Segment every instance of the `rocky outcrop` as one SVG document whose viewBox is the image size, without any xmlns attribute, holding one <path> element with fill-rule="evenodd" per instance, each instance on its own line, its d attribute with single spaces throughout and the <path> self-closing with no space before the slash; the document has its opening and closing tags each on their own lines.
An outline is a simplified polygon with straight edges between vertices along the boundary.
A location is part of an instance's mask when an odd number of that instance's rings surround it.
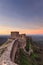
<svg viewBox="0 0 43 65">
<path fill-rule="evenodd" d="M 16 52 L 18 48 L 18 42 L 19 44 L 18 40 L 16 40 L 13 45 L 11 51 L 10 57 L 12 61 L 13 63 L 14 61 Z"/>
<path fill-rule="evenodd" d="M 18 48 L 22 48 L 25 52 L 26 40 L 26 35 L 25 34 L 21 34 L 20 36 L 19 32 L 12 32 L 11 35 L 12 42 L 11 43 L 9 42 L 7 47 L 4 53 L 3 54 L 0 58 L 0 65 L 19 65 L 15 63 L 15 56 L 18 49 Z M 31 46 L 30 44 L 29 56 L 31 52 L 33 52 L 31 48 Z"/>
<path fill-rule="evenodd" d="M 17 65 L 17 64 L 11 61 L 10 55 L 12 47 L 16 40 L 14 40 L 10 43 L 9 43 L 7 48 L 3 54 L 0 58 L 0 65 Z"/>
<path fill-rule="evenodd" d="M 26 46 L 23 44 L 27 43 L 25 41 L 21 41 L 17 39 L 13 40 L 12 41 L 12 42 L 8 44 L 8 46 L 3 54 L 0 58 L 0 65 L 18 65 L 14 62 L 15 60 L 15 55 L 18 48 L 24 48 Z"/>
</svg>

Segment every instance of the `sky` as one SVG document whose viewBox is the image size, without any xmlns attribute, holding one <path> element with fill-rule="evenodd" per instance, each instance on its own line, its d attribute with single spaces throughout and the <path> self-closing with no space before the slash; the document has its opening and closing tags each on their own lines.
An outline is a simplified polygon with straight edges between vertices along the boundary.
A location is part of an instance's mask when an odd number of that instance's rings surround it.
<svg viewBox="0 0 43 65">
<path fill-rule="evenodd" d="M 40 34 L 38 35 L 43 34 L 43 0 L 0 0 L 0 35 L 6 34 L 4 35 L 9 34 L 10 34 L 11 31 L 19 31 L 20 33 L 33 34 Z"/>
</svg>

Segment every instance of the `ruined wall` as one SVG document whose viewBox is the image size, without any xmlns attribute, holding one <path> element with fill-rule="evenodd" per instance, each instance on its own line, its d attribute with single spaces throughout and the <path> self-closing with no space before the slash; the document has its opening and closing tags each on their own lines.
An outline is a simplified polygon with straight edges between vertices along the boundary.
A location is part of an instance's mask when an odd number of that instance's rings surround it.
<svg viewBox="0 0 43 65">
<path fill-rule="evenodd" d="M 21 34 L 22 41 L 23 39 L 25 42 L 26 38 L 26 35 L 25 34 Z"/>
</svg>

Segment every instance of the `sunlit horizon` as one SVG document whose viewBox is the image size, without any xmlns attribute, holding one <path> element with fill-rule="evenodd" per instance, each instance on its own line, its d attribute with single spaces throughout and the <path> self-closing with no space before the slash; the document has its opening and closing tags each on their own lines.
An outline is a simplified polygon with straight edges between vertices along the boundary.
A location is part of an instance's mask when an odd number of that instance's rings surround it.
<svg viewBox="0 0 43 65">
<path fill-rule="evenodd" d="M 23 34 L 23 33 L 28 34 L 29 34 L 33 35 L 31 34 L 36 35 L 34 34 L 38 35 L 36 34 L 41 35 L 43 35 L 43 0 L 38 1 L 40 0 L 16 0 L 18 1 L 14 0 L 0 0 L 0 35 L 7 35 L 11 33 L 11 31 L 18 31 Z"/>
</svg>

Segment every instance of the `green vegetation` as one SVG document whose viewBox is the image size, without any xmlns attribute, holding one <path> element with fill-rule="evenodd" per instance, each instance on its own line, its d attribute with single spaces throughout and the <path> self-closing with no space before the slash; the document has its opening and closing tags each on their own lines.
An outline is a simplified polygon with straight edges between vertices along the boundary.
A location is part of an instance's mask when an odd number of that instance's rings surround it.
<svg viewBox="0 0 43 65">
<path fill-rule="evenodd" d="M 19 54 L 17 55 L 18 57 L 18 59 L 16 58 L 17 61 L 16 62 L 20 65 L 41 65 L 39 64 L 43 65 L 43 61 L 42 60 L 39 56 L 41 55 L 36 53 L 38 52 L 37 51 L 41 49 L 37 48 L 39 47 L 34 44 L 32 44 L 32 40 L 27 39 L 26 41 L 26 45 L 25 49 L 28 53 L 30 47 L 33 49 L 33 53 L 30 54 L 32 55 L 28 55 L 26 52 L 25 53 L 23 49 L 19 49 Z M 31 44 L 32 45 L 30 45 L 30 44 Z M 42 55 L 42 57 L 43 57 L 43 56 Z"/>
<path fill-rule="evenodd" d="M 26 47 L 25 48 L 28 53 L 29 50 L 29 45 L 30 41 L 28 40 L 26 40 Z"/>
<path fill-rule="evenodd" d="M 31 62 L 31 64 L 34 65 L 38 65 L 36 59 L 39 58 L 37 54 L 33 52 L 33 54 L 32 52 L 30 56 Z M 25 48 L 28 53 L 30 45 L 31 44 L 32 46 L 32 39 L 27 39 L 26 43 L 26 47 Z"/>
<path fill-rule="evenodd" d="M 16 62 L 18 62 L 19 65 L 43 65 L 43 58 L 42 57 L 43 57 L 43 52 L 41 52 L 42 50 L 40 50 L 40 48 L 37 45 L 33 43 L 32 39 L 28 39 L 26 40 L 26 47 L 25 48 L 26 51 L 27 51 L 27 53 L 26 52 L 25 53 L 23 49 L 19 49 L 20 51 L 19 54 L 17 55 L 18 56 L 18 59 L 16 57 L 17 61 Z M 27 54 L 29 52 L 29 49 L 31 47 L 33 49 L 33 53 L 31 53 L 31 55 L 29 55 Z M 42 56 L 41 55 L 42 55 Z M 41 57 L 40 56 L 41 56 Z M 18 61 L 19 61 L 19 62 Z"/>
<path fill-rule="evenodd" d="M 20 65 L 31 65 L 28 60 L 24 53 L 23 52 L 21 48 L 20 51 Z"/>
<path fill-rule="evenodd" d="M 32 65 L 37 65 L 36 58 L 38 58 L 38 55 L 34 53 L 33 52 L 30 56 L 30 57 L 32 61 Z"/>
<path fill-rule="evenodd" d="M 32 59 L 38 58 L 38 55 L 34 53 L 31 53 L 30 58 L 31 56 L 31 60 Z"/>
<path fill-rule="evenodd" d="M 34 53 L 31 54 L 30 57 L 31 58 L 26 58 L 28 57 L 24 54 L 22 49 L 20 49 L 20 64 L 18 65 L 38 65 L 36 61 L 36 58 L 38 58 L 38 55 Z M 29 60 L 30 59 L 30 62 Z"/>
</svg>

